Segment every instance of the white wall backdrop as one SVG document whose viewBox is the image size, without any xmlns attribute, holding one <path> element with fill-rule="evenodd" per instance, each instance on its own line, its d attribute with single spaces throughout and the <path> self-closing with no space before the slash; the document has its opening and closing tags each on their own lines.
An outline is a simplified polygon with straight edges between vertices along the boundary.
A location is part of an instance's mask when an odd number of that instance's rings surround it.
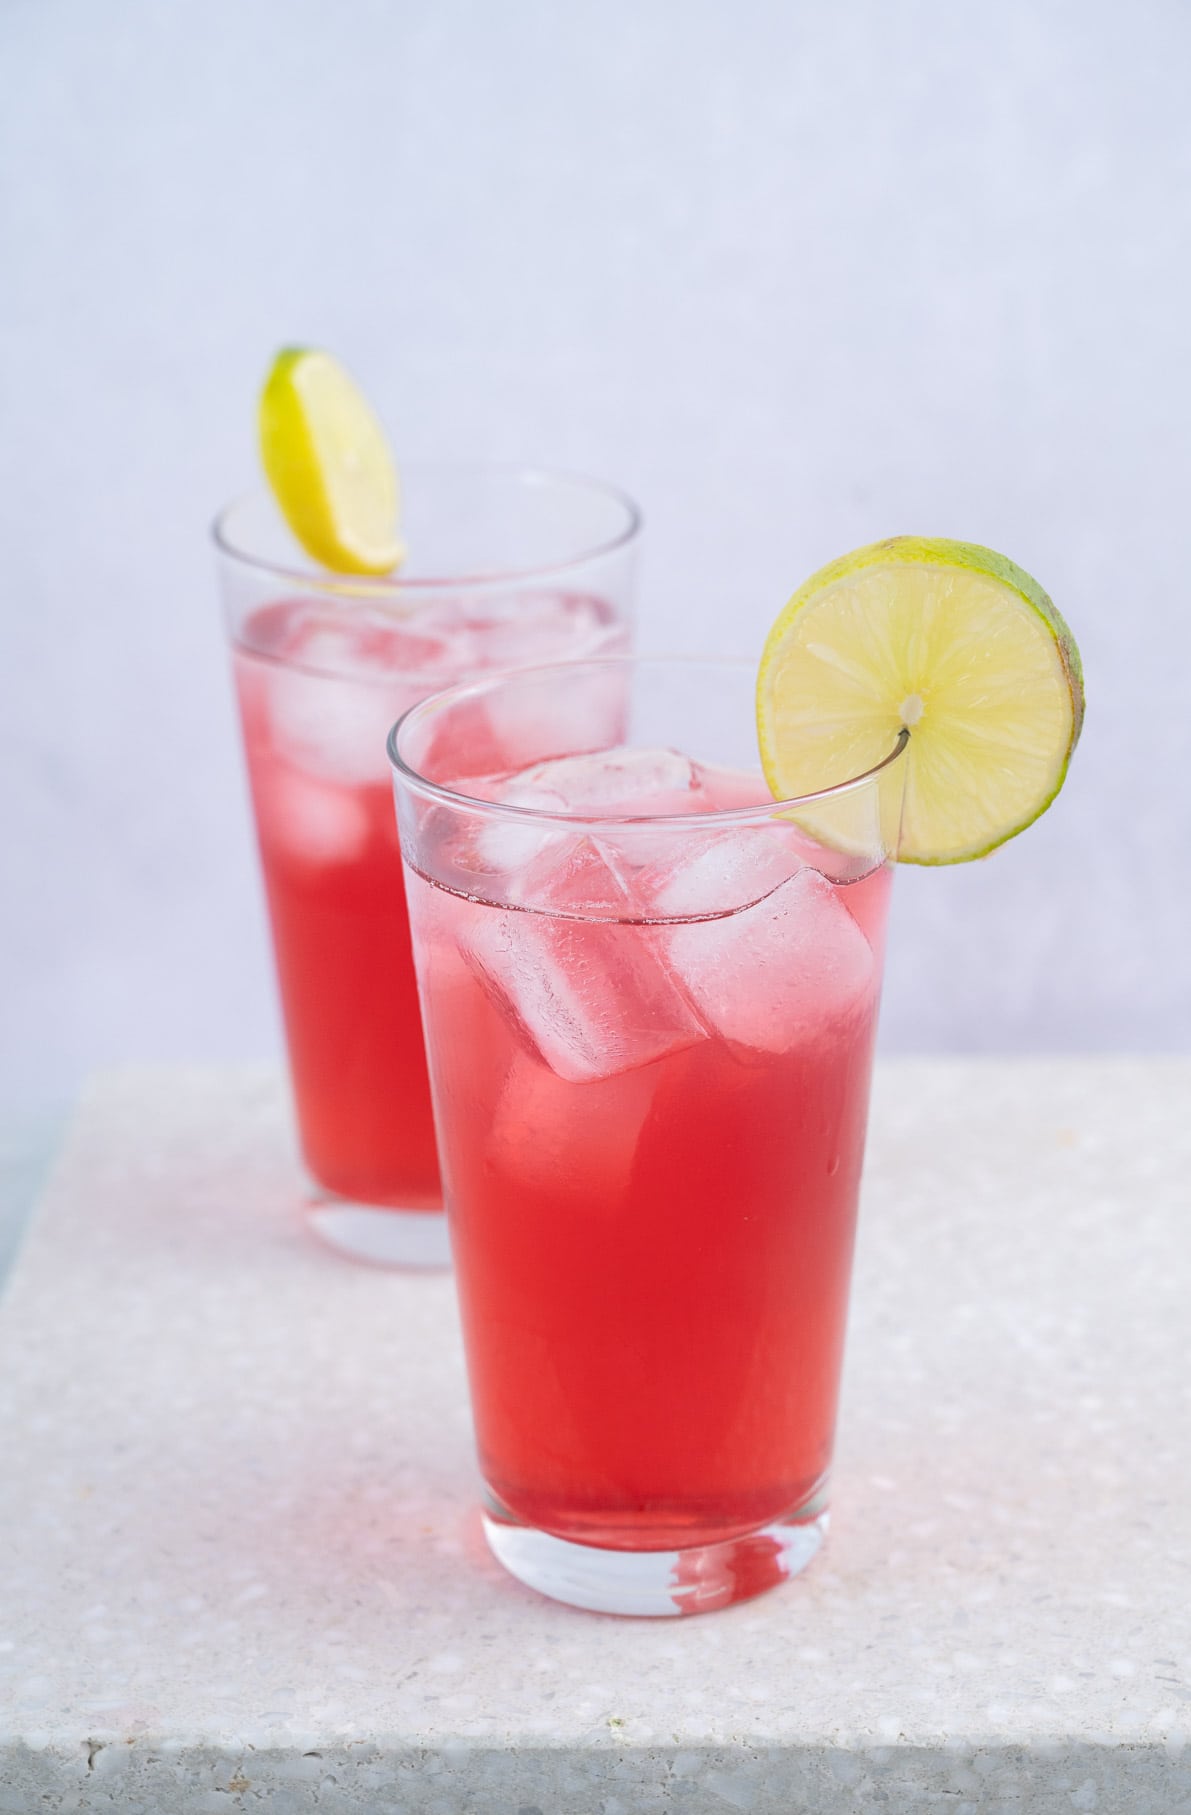
<svg viewBox="0 0 1191 1815">
<path fill-rule="evenodd" d="M 649 643 L 752 652 L 794 583 L 831 554 L 895 531 L 952 534 L 1000 546 L 1039 576 L 1078 630 L 1089 678 L 1089 720 L 1066 792 L 1045 821 L 985 864 L 900 878 L 883 1038 L 890 1050 L 1172 1049 L 1191 1045 L 1191 731 L 1191 356 L 1191 12 L 1178 0 L 817 0 L 541 0 L 111 0 L 2 0 L 0 12 L 0 338 L 3 756 L 1 933 L 4 1100 L 51 1100 L 104 1059 L 259 1055 L 279 1046 L 267 946 L 205 531 L 214 507 L 254 478 L 254 393 L 275 345 L 298 338 L 334 347 L 368 384 L 407 454 L 524 458 L 607 474 L 639 496 L 650 518 L 642 616 Z"/>
</svg>

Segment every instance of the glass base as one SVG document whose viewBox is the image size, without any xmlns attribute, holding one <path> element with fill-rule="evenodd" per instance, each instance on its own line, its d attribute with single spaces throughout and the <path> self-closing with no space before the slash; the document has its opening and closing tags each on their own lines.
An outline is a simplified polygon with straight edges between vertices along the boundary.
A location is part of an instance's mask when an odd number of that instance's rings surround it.
<svg viewBox="0 0 1191 1815">
<path fill-rule="evenodd" d="M 813 1505 L 731 1540 L 679 1550 L 653 1551 L 612 1550 L 574 1543 L 525 1525 L 491 1501 L 482 1514 L 484 1532 L 493 1554 L 516 1579 L 554 1600 L 591 1611 L 646 1617 L 668 1617 L 714 1611 L 752 1598 L 798 1575 L 819 1551 L 827 1531 L 830 1516 L 818 1495 Z"/>
<path fill-rule="evenodd" d="M 348 1259 L 380 1267 L 415 1270 L 447 1269 L 451 1263 L 446 1213 L 439 1211 L 428 1212 L 359 1204 L 339 1199 L 324 1193 L 312 1192 L 306 1211 L 307 1225 L 320 1241 Z"/>
</svg>

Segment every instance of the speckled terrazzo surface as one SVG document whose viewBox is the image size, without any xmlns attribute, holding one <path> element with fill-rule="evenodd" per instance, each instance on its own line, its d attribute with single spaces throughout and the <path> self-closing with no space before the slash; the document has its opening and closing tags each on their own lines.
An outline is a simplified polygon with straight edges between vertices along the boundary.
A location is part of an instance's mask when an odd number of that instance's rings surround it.
<svg viewBox="0 0 1191 1815">
<path fill-rule="evenodd" d="M 1191 1062 L 908 1062 L 884 1067 L 876 1091 L 831 1540 L 804 1578 L 754 1603 L 692 1621 L 632 1622 L 581 1614 L 541 1601 L 499 1572 L 479 1537 L 462 1369 L 449 1281 L 358 1270 L 313 1246 L 299 1225 L 281 1089 L 266 1073 L 146 1072 L 100 1076 L 87 1093 L 0 1307 L 0 1811 L 118 1810 L 124 1815 L 493 1811 L 515 1815 L 946 1810 L 958 1815 L 1191 1810 Z"/>
</svg>

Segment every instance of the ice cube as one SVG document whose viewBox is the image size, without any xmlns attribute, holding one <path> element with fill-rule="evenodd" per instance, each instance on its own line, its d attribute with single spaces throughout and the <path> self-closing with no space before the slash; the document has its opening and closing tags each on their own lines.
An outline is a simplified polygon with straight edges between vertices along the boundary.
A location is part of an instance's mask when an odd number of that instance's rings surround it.
<svg viewBox="0 0 1191 1815">
<path fill-rule="evenodd" d="M 522 1036 L 558 1076 L 576 1084 L 609 1077 L 649 1063 L 702 1037 L 701 1027 L 667 971 L 662 930 L 637 924 L 578 917 L 586 910 L 612 915 L 629 911 L 622 883 L 591 840 L 578 840 L 539 859 L 529 880 L 535 906 L 529 909 L 477 909 L 465 938 L 465 955 L 495 997 L 515 1019 Z"/>
<path fill-rule="evenodd" d="M 589 597 L 545 592 L 516 594 L 502 601 L 477 602 L 466 615 L 473 640 L 476 667 L 528 666 L 561 658 L 595 654 L 607 645 L 616 627 L 605 604 Z"/>
<path fill-rule="evenodd" d="M 803 860 L 784 826 L 765 820 L 753 826 L 734 827 L 719 831 L 665 834 L 669 847 L 639 879 L 638 890 L 652 913 L 668 918 L 692 918 L 721 914 L 759 902 L 803 867 Z"/>
<path fill-rule="evenodd" d="M 875 989 L 876 967 L 870 946 L 830 883 L 812 869 L 803 868 L 754 905 L 711 919 L 666 928 L 671 967 L 708 1030 L 738 1045 L 767 1053 L 785 1051 L 825 1033 L 841 1018 L 861 1008 Z"/>
<path fill-rule="evenodd" d="M 259 768 L 253 778 L 262 845 L 280 849 L 290 858 L 317 867 L 355 860 L 368 842 L 370 828 L 367 802 L 356 792 L 329 784 L 279 764 Z"/>
<path fill-rule="evenodd" d="M 632 902 L 617 851 L 600 838 L 563 829 L 534 860 L 510 878 L 510 899 L 530 908 L 573 915 L 623 921 L 632 914 Z"/>
<path fill-rule="evenodd" d="M 621 746 L 547 760 L 526 769 L 519 780 L 530 785 L 548 788 L 562 798 L 569 812 L 597 817 L 669 815 L 689 811 L 696 786 L 695 769 L 689 759 L 672 750 Z"/>
<path fill-rule="evenodd" d="M 390 726 L 412 700 L 400 682 L 379 682 L 279 668 L 271 678 L 268 708 L 272 743 L 288 760 L 312 776 L 349 785 L 385 780 L 388 770 L 385 746 Z"/>
<path fill-rule="evenodd" d="M 310 774 L 348 783 L 382 779 L 388 774 L 384 743 L 395 719 L 428 692 L 463 673 L 473 656 L 467 630 L 439 620 L 431 608 L 407 618 L 390 618 L 365 609 L 336 612 L 312 606 L 290 625 L 282 661 L 269 677 L 268 713 L 274 745 Z"/>
<path fill-rule="evenodd" d="M 546 760 L 494 784 L 490 779 L 483 782 L 483 797 L 506 804 L 559 815 L 681 811 L 684 803 L 693 800 L 693 772 L 691 762 L 672 751 L 616 748 L 608 751 Z M 541 855 L 559 853 L 566 834 L 542 822 L 492 817 L 478 820 L 471 845 L 479 868 L 514 878 Z M 623 863 L 617 864 L 613 838 L 604 845 L 604 859 L 622 876 L 635 865 L 636 848 L 625 851 Z M 512 887 L 509 899 L 529 900 L 535 891 L 532 877 L 528 888 Z M 583 844 L 570 837 L 572 848 L 583 849 Z M 592 906 L 586 899 L 572 905 Z M 656 851 L 656 838 L 648 848 Z"/>
<path fill-rule="evenodd" d="M 543 854 L 558 846 L 564 836 L 558 826 L 531 819 L 477 815 L 471 849 L 479 868 L 487 872 L 509 876 L 521 870 Z M 486 798 L 507 805 L 551 813 L 565 813 L 565 801 L 556 791 L 530 781 L 523 776 L 516 776 L 486 790 Z"/>
<path fill-rule="evenodd" d="M 483 767 L 516 771 L 564 752 L 603 750 L 623 741 L 628 701 L 628 675 L 619 664 L 579 663 L 569 669 L 551 670 L 547 678 L 530 670 L 521 681 L 503 681 L 481 699 L 486 728 Z"/>
<path fill-rule="evenodd" d="M 637 1069 L 575 1087 L 527 1055 L 518 1057 L 510 1069 L 492 1120 L 487 1155 L 491 1164 L 524 1187 L 547 1194 L 565 1204 L 576 1199 L 614 1209 L 626 1191 L 642 1126 L 654 1099 L 655 1074 Z"/>
<path fill-rule="evenodd" d="M 352 678 L 374 679 L 385 675 L 447 677 L 456 665 L 457 651 L 454 641 L 445 635 L 422 632 L 409 622 L 378 624 L 373 620 L 354 622 L 347 618 L 310 627 L 295 644 L 290 658 L 305 668 L 321 673 Z"/>
</svg>

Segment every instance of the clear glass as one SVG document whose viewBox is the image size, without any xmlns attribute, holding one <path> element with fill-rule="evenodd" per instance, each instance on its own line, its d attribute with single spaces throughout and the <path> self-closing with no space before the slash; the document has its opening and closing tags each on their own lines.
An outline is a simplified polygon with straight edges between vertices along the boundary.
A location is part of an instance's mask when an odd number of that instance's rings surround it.
<svg viewBox="0 0 1191 1815">
<path fill-rule="evenodd" d="M 467 674 L 624 647 L 627 640 L 641 519 L 630 500 L 603 485 L 537 471 L 444 467 L 403 469 L 403 529 L 410 555 L 396 579 L 336 577 L 304 560 L 269 497 L 261 493 L 232 506 L 217 520 L 214 533 L 274 946 L 312 1226 L 322 1238 L 355 1258 L 401 1266 L 443 1266 L 449 1255 L 385 744 L 392 720 L 416 701 Z"/>
<path fill-rule="evenodd" d="M 389 738 L 410 910 L 491 1546 L 513 1575 L 554 1598 L 606 1612 L 689 1614 L 749 1597 L 802 1569 L 823 1537 L 891 876 L 901 814 L 904 732 L 877 770 L 802 801 L 775 803 L 757 770 L 752 667 L 742 664 L 621 658 L 537 669 L 449 690 L 408 713 Z"/>
</svg>

